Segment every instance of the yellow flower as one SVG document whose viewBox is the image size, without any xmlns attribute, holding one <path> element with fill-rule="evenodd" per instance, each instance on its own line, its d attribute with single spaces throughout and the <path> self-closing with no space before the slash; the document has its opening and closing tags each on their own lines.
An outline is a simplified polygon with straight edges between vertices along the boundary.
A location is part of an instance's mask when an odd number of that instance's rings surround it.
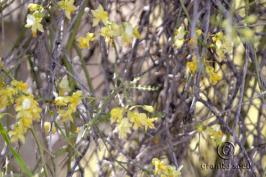
<svg viewBox="0 0 266 177">
<path fill-rule="evenodd" d="M 199 37 L 201 34 L 202 36 L 202 32 L 203 33 L 201 29 L 198 29 L 194 32 L 196 32 L 196 36 Z"/>
<path fill-rule="evenodd" d="M 30 3 L 28 6 L 29 11 L 31 12 L 38 11 L 42 12 L 44 10 L 43 6 L 39 5 L 40 4 Z"/>
<path fill-rule="evenodd" d="M 231 41 L 228 40 L 226 36 L 225 37 L 223 32 L 219 32 L 215 34 L 214 35 L 212 38 L 212 42 L 213 40 L 214 44 L 210 45 L 214 47 L 218 56 L 219 61 L 224 58 L 225 54 L 225 53 L 233 51 L 232 50 L 233 45 Z"/>
<path fill-rule="evenodd" d="M 112 124 L 114 122 L 120 122 L 122 120 L 123 116 L 124 109 L 119 107 L 115 107 L 117 108 L 113 108 L 110 113 L 111 115 L 111 120 Z"/>
<path fill-rule="evenodd" d="M 77 106 L 81 103 L 82 97 L 82 93 L 81 91 L 77 91 L 73 93 L 72 96 L 66 96 L 58 97 L 55 99 L 55 103 L 58 107 L 59 106 L 58 112 L 59 116 L 62 120 L 63 122 L 68 121 L 73 121 L 73 119 L 72 114 L 76 112 L 76 110 Z"/>
<path fill-rule="evenodd" d="M 222 139 L 224 135 L 222 131 L 220 130 L 215 130 L 214 128 L 210 127 L 207 129 L 207 132 L 211 140 L 213 140 L 216 144 L 220 144 L 222 143 Z"/>
<path fill-rule="evenodd" d="M 19 141 L 23 143 L 25 142 L 25 134 L 27 130 L 22 126 L 20 122 L 15 125 L 13 130 L 9 132 L 9 136 L 11 136 L 11 141 L 12 143 L 15 142 Z"/>
<path fill-rule="evenodd" d="M 16 99 L 16 102 L 15 109 L 17 113 L 16 117 L 19 119 L 23 119 L 23 123 L 24 121 L 25 125 L 29 125 L 29 121 L 28 119 L 34 120 L 38 121 L 40 118 L 41 109 L 39 106 L 37 101 L 35 100 L 34 99 L 32 95 L 26 95 L 28 96 L 22 95 Z"/>
<path fill-rule="evenodd" d="M 59 7 L 64 10 L 65 14 L 65 16 L 69 19 L 71 19 L 71 14 L 76 10 L 76 6 L 74 6 L 74 0 L 62 0 L 58 2 Z"/>
<path fill-rule="evenodd" d="M 115 36 L 116 37 L 118 36 L 120 32 L 120 28 L 117 24 L 112 22 L 107 22 L 109 23 L 105 25 L 107 26 L 102 27 L 100 31 L 100 35 L 104 37 L 107 43 L 108 42 L 109 42 L 113 40 Z"/>
<path fill-rule="evenodd" d="M 209 74 L 210 82 L 210 83 L 214 85 L 218 83 L 218 82 L 222 80 L 222 75 L 221 75 L 218 73 L 214 72 Z"/>
<path fill-rule="evenodd" d="M 214 71 L 214 68 L 208 65 L 206 67 L 206 71 L 209 76 L 210 83 L 213 85 L 217 84 L 221 79 L 222 81 L 222 76 L 221 74 Z"/>
<path fill-rule="evenodd" d="M 177 49 L 181 48 L 184 43 L 185 40 L 184 39 L 185 34 L 186 34 L 184 26 L 183 25 L 181 26 L 175 30 L 174 35 L 174 45 Z"/>
<path fill-rule="evenodd" d="M 198 66 L 196 57 L 194 57 L 193 56 L 192 61 L 187 62 L 187 65 L 186 66 L 189 71 L 191 74 L 195 74 L 197 70 L 197 68 Z"/>
<path fill-rule="evenodd" d="M 133 40 L 135 38 L 141 39 L 139 38 L 141 37 L 137 27 L 134 27 L 133 29 L 133 27 L 130 23 L 126 22 L 125 23 L 124 22 L 122 26 L 121 37 L 123 42 L 127 44 L 130 44 Z"/>
<path fill-rule="evenodd" d="M 48 121 L 44 122 L 44 126 L 45 134 L 49 134 L 51 131 L 53 134 L 56 133 L 56 129 L 54 125 L 52 126 L 52 125 L 51 122 L 46 122 Z M 51 128 L 51 126 L 52 127 L 52 131 Z"/>
<path fill-rule="evenodd" d="M 33 14 L 28 14 L 27 16 L 26 23 L 25 27 L 27 28 L 31 28 L 32 32 L 32 36 L 35 37 L 37 36 L 37 32 L 39 31 L 42 32 L 44 31 L 43 27 L 41 23 L 42 19 L 42 17 L 38 17 L 37 15 Z"/>
<path fill-rule="evenodd" d="M 153 119 L 148 118 L 146 114 L 145 113 L 141 113 L 134 111 L 128 111 L 128 116 L 129 120 L 133 123 L 133 128 L 135 129 L 142 128 L 144 127 L 146 131 L 149 128 L 154 128 L 154 121 L 158 118 L 151 118 Z"/>
<path fill-rule="evenodd" d="M 159 176 L 162 177 L 179 177 L 181 174 L 180 169 L 181 171 L 182 165 L 178 170 L 173 166 L 168 165 L 164 162 L 156 158 L 153 158 L 152 160 L 152 164 L 154 167 L 154 174 Z"/>
<path fill-rule="evenodd" d="M 60 97 L 56 97 L 55 100 L 55 105 L 58 106 L 67 106 L 67 105 L 69 102 L 69 97 L 67 96 L 58 96 Z"/>
<path fill-rule="evenodd" d="M 93 33 L 90 33 L 88 32 L 85 37 L 79 37 L 78 39 L 79 47 L 83 49 L 84 48 L 89 48 L 90 46 L 90 42 L 95 40 L 95 37 Z"/>
<path fill-rule="evenodd" d="M 28 84 L 24 82 L 15 80 L 12 80 L 11 83 L 11 85 L 15 88 L 17 92 L 22 92 L 27 93 L 28 91 Z"/>
<path fill-rule="evenodd" d="M 66 74 L 62 79 L 59 84 L 59 95 L 61 96 L 66 95 L 71 91 L 71 87 L 70 89 L 68 78 Z"/>
<path fill-rule="evenodd" d="M 62 121 L 62 122 L 66 122 L 69 121 L 73 122 L 73 118 L 72 114 L 75 113 L 71 110 L 69 110 L 59 109 L 58 112 L 59 116 Z"/>
<path fill-rule="evenodd" d="M 118 128 L 117 126 L 118 130 L 119 138 L 123 139 L 126 138 L 128 133 L 130 133 L 130 129 L 132 126 L 128 120 L 128 119 L 125 118 L 123 119 L 118 123 Z"/>
<path fill-rule="evenodd" d="M 76 107 L 81 103 L 82 95 L 82 91 L 78 91 L 74 92 L 70 98 L 69 103 L 70 101 L 70 109 L 75 110 L 76 110 Z"/>
<path fill-rule="evenodd" d="M 163 172 L 167 171 L 167 166 L 164 162 L 159 160 L 160 159 L 154 158 L 152 159 L 152 163 L 154 167 L 154 174 L 157 175 L 161 174 Z"/>
<path fill-rule="evenodd" d="M 16 93 L 15 89 L 14 89 L 10 87 L 8 87 L 0 89 L 0 109 L 2 109 L 6 108 L 6 107 L 14 102 L 14 98 L 13 97 Z"/>
<path fill-rule="evenodd" d="M 105 25 L 109 18 L 108 16 L 108 13 L 105 11 L 104 10 L 102 6 L 103 5 L 99 5 L 97 9 L 96 10 L 92 10 L 92 14 L 94 18 L 93 19 L 93 26 L 95 26 L 99 24 L 99 22 L 103 22 Z"/>
<path fill-rule="evenodd" d="M 147 118 L 143 120 L 143 124 L 145 128 L 146 131 L 148 128 L 151 129 L 155 128 L 154 123 L 157 119 L 158 118 Z"/>
</svg>

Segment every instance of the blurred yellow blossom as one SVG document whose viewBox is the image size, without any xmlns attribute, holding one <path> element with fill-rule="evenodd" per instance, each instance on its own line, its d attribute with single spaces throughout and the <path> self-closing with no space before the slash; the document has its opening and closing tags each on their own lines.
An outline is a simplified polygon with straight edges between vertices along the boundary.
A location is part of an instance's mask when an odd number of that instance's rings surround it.
<svg viewBox="0 0 266 177">
<path fill-rule="evenodd" d="M 0 89 L 0 109 L 2 109 L 7 108 L 5 107 L 13 103 L 14 101 L 13 95 L 14 96 L 16 92 L 15 89 L 14 89 L 10 87 L 4 87 Z"/>
<path fill-rule="evenodd" d="M 196 57 L 194 57 L 193 56 L 192 61 L 188 61 L 186 65 L 186 66 L 188 70 L 191 74 L 195 74 L 197 70 L 198 65 Z"/>
<path fill-rule="evenodd" d="M 124 139 L 126 138 L 128 133 L 130 133 L 130 130 L 132 126 L 128 119 L 127 118 L 123 118 L 125 119 L 122 119 L 119 123 L 117 127 L 118 128 L 118 132 L 119 138 Z"/>
<path fill-rule="evenodd" d="M 100 31 L 100 35 L 104 37 L 106 41 L 106 42 L 110 42 L 121 33 L 121 29 L 120 29 L 119 25 L 115 24 L 117 23 L 111 22 L 109 22 L 105 25 L 107 26 L 102 27 Z"/>
<path fill-rule="evenodd" d="M 184 43 L 185 39 L 184 38 L 186 33 L 184 25 L 181 25 L 180 27 L 175 30 L 174 35 L 174 45 L 177 49 L 181 48 Z"/>
<path fill-rule="evenodd" d="M 90 42 L 94 41 L 95 39 L 95 35 L 92 33 L 90 33 L 88 32 L 85 37 L 79 37 L 78 40 L 79 47 L 83 49 L 85 48 L 89 48 L 90 46 Z"/>
<path fill-rule="evenodd" d="M 154 167 L 154 174 L 159 176 L 160 177 L 179 177 L 181 174 L 180 169 L 181 171 L 182 166 L 178 169 L 176 169 L 176 167 L 168 165 L 163 161 L 160 160 L 156 158 L 153 158 L 152 160 L 152 164 Z"/>
<path fill-rule="evenodd" d="M 105 25 L 109 18 L 108 16 L 108 13 L 105 11 L 104 10 L 102 6 L 103 5 L 99 5 L 97 9 L 96 10 L 92 10 L 92 14 L 94 18 L 93 19 L 93 26 L 95 26 L 99 24 L 99 22 L 103 22 Z"/>
<path fill-rule="evenodd" d="M 45 134 L 49 134 L 51 131 L 53 134 L 56 133 L 56 128 L 53 124 L 53 127 L 51 123 L 52 122 L 46 122 L 48 121 L 44 122 L 44 126 Z M 51 128 L 52 127 L 52 130 Z"/>
<path fill-rule="evenodd" d="M 15 123 L 14 129 L 9 132 L 9 136 L 11 136 L 11 142 L 13 143 L 19 141 L 22 143 L 26 142 L 25 141 L 25 134 L 27 130 L 23 127 L 21 123 L 17 123 L 16 125 Z"/>
<path fill-rule="evenodd" d="M 81 91 L 77 91 L 73 93 L 72 96 L 62 96 L 55 98 L 55 103 L 57 107 L 58 105 L 58 112 L 59 116 L 63 122 L 69 121 L 73 121 L 73 113 L 75 113 L 78 105 L 81 103 L 82 97 L 82 93 Z"/>
<path fill-rule="evenodd" d="M 74 4 L 74 0 L 62 0 L 58 2 L 59 7 L 64 10 L 65 14 L 65 16 L 69 19 L 71 19 L 71 14 L 76 10 L 76 6 Z"/>
<path fill-rule="evenodd" d="M 140 113 L 136 111 L 128 111 L 128 114 L 127 114 L 130 121 L 131 122 L 133 123 L 133 128 L 135 129 L 142 128 L 144 127 L 146 131 L 149 128 L 153 128 L 155 127 L 154 124 L 154 120 L 155 122 L 156 118 L 151 119 L 150 117 L 149 119 L 145 113 Z"/>
<path fill-rule="evenodd" d="M 122 24 L 121 38 L 124 43 L 126 44 L 130 44 L 133 40 L 135 38 L 140 39 L 141 37 L 139 32 L 138 27 L 133 27 L 130 23 L 126 22 Z"/>
<path fill-rule="evenodd" d="M 34 37 L 38 36 L 37 35 L 38 30 L 39 31 L 42 32 L 44 31 L 43 26 L 41 23 L 42 19 L 42 17 L 38 17 L 37 15 L 28 14 L 27 16 L 26 23 L 25 27 L 27 28 L 31 28 L 33 38 Z"/>
<path fill-rule="evenodd" d="M 116 107 L 112 109 L 110 113 L 111 115 L 111 121 L 112 123 L 116 122 L 120 122 L 122 120 L 123 116 L 124 109 L 119 107 Z"/>
<path fill-rule="evenodd" d="M 42 6 L 38 4 L 33 3 L 29 3 L 28 8 L 30 12 L 40 11 L 40 12 L 44 10 L 43 6 Z"/>
<path fill-rule="evenodd" d="M 217 84 L 218 82 L 222 80 L 222 76 L 221 73 L 217 72 L 214 71 L 214 68 L 208 65 L 206 67 L 206 71 L 209 77 L 210 83 L 213 85 Z"/>
</svg>

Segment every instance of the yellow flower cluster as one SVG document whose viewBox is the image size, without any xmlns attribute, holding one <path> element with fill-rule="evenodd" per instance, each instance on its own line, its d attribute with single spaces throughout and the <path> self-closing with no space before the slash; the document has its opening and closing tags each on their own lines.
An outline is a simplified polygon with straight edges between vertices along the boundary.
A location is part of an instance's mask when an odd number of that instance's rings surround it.
<svg viewBox="0 0 266 177">
<path fill-rule="evenodd" d="M 212 142 L 213 142 L 217 145 L 221 144 L 223 140 L 224 135 L 222 131 L 220 129 L 216 129 L 212 127 L 208 127 L 202 124 L 198 124 L 196 127 L 196 131 L 201 134 L 204 133 L 206 133 L 208 137 L 208 139 L 212 140 Z"/>
<path fill-rule="evenodd" d="M 181 48 L 184 43 L 185 40 L 184 37 L 186 33 L 184 25 L 181 25 L 180 27 L 175 30 L 174 35 L 174 45 L 177 49 Z"/>
<path fill-rule="evenodd" d="M 63 122 L 70 121 L 74 122 L 73 121 L 73 113 L 75 113 L 77 109 L 77 106 L 81 103 L 82 97 L 82 91 L 77 91 L 73 93 L 72 96 L 60 96 L 55 99 L 55 105 L 58 106 L 58 112 L 59 116 Z"/>
<path fill-rule="evenodd" d="M 206 67 L 206 71 L 209 77 L 209 80 L 212 85 L 214 85 L 218 83 L 218 82 L 222 80 L 222 76 L 221 73 L 217 72 L 214 71 L 214 68 L 208 65 Z"/>
<path fill-rule="evenodd" d="M 222 80 L 222 73 L 220 72 L 215 72 L 214 68 L 205 62 L 204 64 L 206 73 L 207 73 L 209 80 L 212 85 L 216 85 L 218 82 Z M 187 62 L 186 67 L 189 72 L 189 73 L 194 74 L 196 73 L 198 67 L 198 63 L 196 57 L 194 57 L 193 56 L 192 61 Z"/>
<path fill-rule="evenodd" d="M 213 43 L 211 46 L 211 47 L 215 48 L 215 50 L 219 58 L 219 60 L 221 60 L 225 57 L 225 53 L 230 52 L 232 49 L 232 44 L 226 37 L 225 35 L 224 37 L 224 33 L 220 31 L 220 32 L 217 33 L 213 35 L 212 39 Z"/>
<path fill-rule="evenodd" d="M 94 41 L 95 39 L 95 37 L 93 33 L 90 33 L 88 32 L 85 37 L 79 37 L 77 41 L 78 41 L 79 47 L 82 49 L 91 47 L 90 46 L 90 42 Z"/>
<path fill-rule="evenodd" d="M 130 133 L 132 127 L 136 130 L 142 128 L 144 128 L 146 130 L 150 128 L 155 128 L 154 123 L 157 119 L 158 118 L 150 118 L 146 115 L 148 114 L 138 112 L 137 110 L 132 110 L 138 107 L 142 107 L 145 110 L 151 113 L 155 111 L 154 110 L 152 106 L 144 105 L 145 106 L 139 105 L 136 106 L 131 106 L 133 107 L 126 109 L 128 108 L 117 107 L 113 108 L 110 113 L 111 117 L 111 122 L 117 124 L 118 132 L 120 138 L 126 138 L 128 133 Z"/>
<path fill-rule="evenodd" d="M 137 27 L 133 27 L 131 23 L 125 22 L 121 24 L 116 24 L 116 23 L 109 20 L 109 17 L 108 12 L 103 9 L 102 5 L 99 5 L 97 9 L 96 10 L 92 10 L 93 20 L 93 26 L 98 26 L 101 22 L 104 26 L 101 27 L 100 31 L 100 35 L 104 37 L 107 42 L 112 42 L 116 37 L 120 37 L 123 43 L 126 43 L 124 44 L 128 45 L 132 42 L 134 38 L 140 39 L 141 37 Z M 88 44 L 88 39 L 87 41 L 83 40 L 78 40 L 81 48 L 82 48 L 82 46 L 86 46 L 86 47 L 83 48 L 87 48 L 87 46 L 87 45 L 81 45 L 84 43 Z"/>
<path fill-rule="evenodd" d="M 168 165 L 164 162 L 156 158 L 153 158 L 152 160 L 152 164 L 154 167 L 154 174 L 159 176 L 160 177 L 179 177 L 181 174 L 180 169 L 181 171 L 182 165 L 181 168 L 177 169 L 173 166 Z"/>
<path fill-rule="evenodd" d="M 43 26 L 41 23 L 42 20 L 44 16 L 44 10 L 43 6 L 37 4 L 31 3 L 28 5 L 28 9 L 30 13 L 30 14 L 27 15 L 26 23 L 25 27 L 27 28 L 31 28 L 33 38 L 34 37 L 36 37 L 38 31 L 42 32 L 44 31 Z"/>
<path fill-rule="evenodd" d="M 51 131 L 53 134 L 56 133 L 56 127 L 54 125 L 52 126 L 51 122 L 46 122 L 48 121 L 44 122 L 44 128 L 45 134 L 49 134 Z"/>
<path fill-rule="evenodd" d="M 26 83 L 19 81 L 13 80 L 10 86 L 6 86 L 1 88 L 0 91 L 0 109 L 4 109 L 8 106 L 13 105 L 11 104 L 15 103 L 15 110 L 17 114 L 16 115 L 17 122 L 15 124 L 13 130 L 10 131 L 9 134 L 11 137 L 11 142 L 21 141 L 23 144 L 25 141 L 25 134 L 27 131 L 32 125 L 33 121 L 39 121 L 40 117 L 41 109 L 38 103 L 34 98 L 32 94 L 28 92 L 28 86 Z"/>
<path fill-rule="evenodd" d="M 195 74 L 197 70 L 198 66 L 197 58 L 195 56 L 194 58 L 193 56 L 192 61 L 187 62 L 186 66 L 188 70 L 191 74 Z"/>
<path fill-rule="evenodd" d="M 58 5 L 63 11 L 64 9 L 65 15 L 68 19 L 71 19 L 71 14 L 76 10 L 76 6 L 74 4 L 74 0 L 62 0 L 58 2 Z"/>
</svg>

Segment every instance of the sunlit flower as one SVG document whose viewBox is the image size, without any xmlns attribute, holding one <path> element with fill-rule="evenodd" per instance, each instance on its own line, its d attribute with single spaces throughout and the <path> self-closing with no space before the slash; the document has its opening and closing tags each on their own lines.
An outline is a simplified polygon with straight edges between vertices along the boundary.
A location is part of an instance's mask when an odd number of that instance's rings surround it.
<svg viewBox="0 0 266 177">
<path fill-rule="evenodd" d="M 37 15 L 28 14 L 27 16 L 26 23 L 25 27 L 27 28 L 31 28 L 33 38 L 34 37 L 38 36 L 37 35 L 37 33 L 38 31 L 43 32 L 44 30 L 42 24 L 41 25 L 42 18 L 35 16 Z"/>
<path fill-rule="evenodd" d="M 13 80 L 12 79 L 11 84 L 18 93 L 18 91 L 26 93 L 28 92 L 28 84 L 24 82 L 15 80 Z"/>
<path fill-rule="evenodd" d="M 206 67 L 206 71 L 209 77 L 210 83 L 213 85 L 217 84 L 221 79 L 222 81 L 222 75 L 219 73 L 214 71 L 214 68 L 208 65 Z"/>
<path fill-rule="evenodd" d="M 85 37 L 79 37 L 78 40 L 79 47 L 83 49 L 84 48 L 89 48 L 90 46 L 90 42 L 94 41 L 95 39 L 95 35 L 92 33 L 90 33 L 88 32 Z"/>
<path fill-rule="evenodd" d="M 178 50 L 183 45 L 185 40 L 184 38 L 186 33 L 185 29 L 183 25 L 180 26 L 180 27 L 175 30 L 174 35 L 174 45 Z"/>
<path fill-rule="evenodd" d="M 12 131 L 9 132 L 9 136 L 11 136 L 11 142 L 15 142 L 20 141 L 22 143 L 26 142 L 25 141 L 25 134 L 27 130 L 24 127 L 19 121 L 14 127 Z"/>
<path fill-rule="evenodd" d="M 77 106 L 81 103 L 82 97 L 82 93 L 81 91 L 77 91 L 73 93 L 72 96 L 61 96 L 56 98 L 55 101 L 56 106 L 58 106 L 58 112 L 59 116 L 63 122 L 68 121 L 73 121 L 73 117 L 72 114 L 76 112 Z"/>
<path fill-rule="evenodd" d="M 35 100 L 34 99 L 32 95 L 26 95 L 28 96 L 22 95 L 16 99 L 16 102 L 15 109 L 17 113 L 17 116 L 15 116 L 19 119 L 23 119 L 24 122 L 28 122 L 27 125 L 29 125 L 28 123 L 31 121 L 26 121 L 27 119 L 34 120 L 38 121 L 40 119 L 40 115 L 41 109 L 39 106 L 37 101 Z"/>
<path fill-rule="evenodd" d="M 49 134 L 51 131 L 53 134 L 56 133 L 56 129 L 54 125 L 53 126 L 52 125 L 51 122 L 46 122 L 48 121 L 44 122 L 44 126 L 45 134 Z M 52 129 L 50 128 L 52 127 Z"/>
<path fill-rule="evenodd" d="M 109 16 L 108 18 L 108 13 L 105 11 L 104 10 L 102 6 L 103 5 L 99 5 L 97 9 L 96 10 L 92 10 L 92 14 L 94 18 L 93 19 L 93 26 L 95 26 L 99 24 L 99 22 L 103 22 L 105 24 L 108 20 Z"/>
<path fill-rule="evenodd" d="M 28 6 L 29 11 L 32 12 L 39 11 L 40 12 L 44 10 L 44 9 L 41 5 L 33 3 L 30 3 Z"/>
<path fill-rule="evenodd" d="M 155 122 L 156 118 L 151 119 L 150 117 L 149 119 L 145 113 L 140 113 L 136 111 L 128 111 L 128 116 L 129 120 L 133 123 L 133 128 L 136 129 L 141 128 L 145 128 L 147 130 L 149 128 L 154 128 L 154 120 Z"/>
<path fill-rule="evenodd" d="M 125 118 L 123 119 L 119 122 L 117 127 L 118 129 L 119 138 L 123 139 L 127 137 L 127 134 L 130 133 L 130 130 L 132 126 L 130 122 L 129 123 L 128 119 Z"/>
<path fill-rule="evenodd" d="M 160 177 L 179 177 L 181 174 L 180 169 L 181 171 L 182 166 L 178 169 L 177 170 L 174 166 L 168 165 L 164 162 L 156 158 L 153 158 L 152 160 L 152 164 L 154 167 L 154 174 L 159 176 Z"/>
<path fill-rule="evenodd" d="M 109 23 L 105 25 L 107 26 L 102 27 L 100 31 L 100 35 L 104 37 L 106 41 L 106 42 L 110 42 L 111 41 L 120 34 L 120 28 L 117 24 L 112 22 L 107 22 Z"/>
<path fill-rule="evenodd" d="M 133 29 L 133 27 L 130 23 L 126 22 L 125 23 L 124 22 L 122 26 L 121 37 L 123 42 L 127 44 L 130 44 L 133 40 L 135 38 L 140 39 L 140 37 L 141 37 L 137 27 L 134 27 Z"/>
<path fill-rule="evenodd" d="M 187 62 L 186 66 L 188 70 L 191 74 L 195 74 L 197 70 L 198 65 L 196 57 L 194 57 L 193 56 L 192 61 Z"/>
<path fill-rule="evenodd" d="M 71 14 L 76 10 L 76 6 L 74 4 L 74 0 L 62 0 L 58 2 L 59 7 L 64 10 L 65 14 L 65 16 L 69 19 L 71 19 Z"/>
<path fill-rule="evenodd" d="M 124 112 L 123 108 L 117 107 L 112 109 L 110 115 L 111 113 L 111 120 L 112 124 L 114 122 L 120 122 L 122 120 L 123 116 L 123 112 Z"/>
<path fill-rule="evenodd" d="M 0 89 L 0 109 L 6 108 L 6 107 L 14 102 L 14 98 L 13 97 L 16 93 L 15 89 L 10 87 L 4 87 Z"/>
</svg>

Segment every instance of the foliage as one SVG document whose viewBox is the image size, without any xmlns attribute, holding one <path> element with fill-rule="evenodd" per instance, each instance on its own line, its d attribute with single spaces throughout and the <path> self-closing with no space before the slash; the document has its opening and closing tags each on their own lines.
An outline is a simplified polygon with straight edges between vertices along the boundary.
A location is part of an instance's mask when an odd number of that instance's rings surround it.
<svg viewBox="0 0 266 177">
<path fill-rule="evenodd" d="M 266 139 L 265 112 L 265 98 L 266 80 L 264 71 L 266 67 L 265 50 L 265 24 L 266 0 L 229 1 L 207 0 L 201 1 L 181 0 L 177 1 L 167 0 L 99 1 L 95 0 L 21 1 L 5 0 L 0 2 L 1 23 L 0 72 L 0 131 L 1 137 L 0 176 L 87 176 L 122 177 L 126 176 L 141 177 L 220 176 L 265 176 L 266 162 L 264 147 Z M 227 169 L 221 168 L 220 164 L 228 165 Z"/>
</svg>

